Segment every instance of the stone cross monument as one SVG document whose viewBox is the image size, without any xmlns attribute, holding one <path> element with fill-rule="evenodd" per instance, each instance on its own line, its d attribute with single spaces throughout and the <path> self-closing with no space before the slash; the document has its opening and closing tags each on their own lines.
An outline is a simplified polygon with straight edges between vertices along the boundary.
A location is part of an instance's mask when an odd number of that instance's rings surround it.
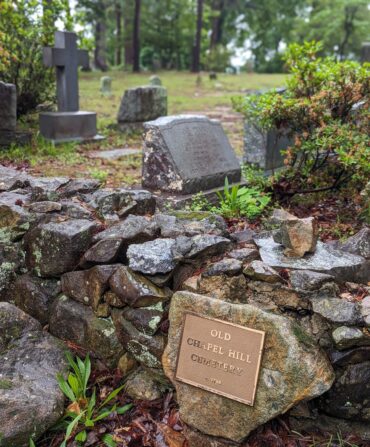
<svg viewBox="0 0 370 447">
<path fill-rule="evenodd" d="M 43 55 L 44 64 L 48 67 L 56 67 L 57 87 L 57 96 L 58 112 L 46 112 L 40 114 L 40 130 L 42 135 L 46 138 L 55 142 L 76 141 L 80 141 L 101 138 L 97 135 L 96 124 L 96 113 L 92 112 L 79 111 L 78 69 L 78 65 L 87 68 L 89 63 L 87 50 L 79 50 L 77 47 L 77 34 L 70 32 L 55 31 L 55 48 L 48 47 L 44 48 Z"/>
</svg>

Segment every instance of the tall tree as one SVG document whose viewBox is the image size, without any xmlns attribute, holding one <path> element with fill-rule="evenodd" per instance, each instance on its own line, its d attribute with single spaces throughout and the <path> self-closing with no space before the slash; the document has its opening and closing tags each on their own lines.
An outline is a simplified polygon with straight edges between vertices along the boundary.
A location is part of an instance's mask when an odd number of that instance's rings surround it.
<svg viewBox="0 0 370 447">
<path fill-rule="evenodd" d="M 133 25 L 133 72 L 140 72 L 140 26 L 141 4 L 141 0 L 135 0 L 134 22 Z"/>
<path fill-rule="evenodd" d="M 324 53 L 328 55 L 337 55 L 338 59 L 353 58 L 360 55 L 361 43 L 368 39 L 368 33 L 370 18 L 370 12 L 367 0 L 309 0 L 308 5 L 296 22 L 294 28 L 296 32 L 295 39 L 299 41 L 310 40 L 321 40 L 324 45 Z"/>
<path fill-rule="evenodd" d="M 214 49 L 217 45 L 221 44 L 222 40 L 223 25 L 225 16 L 225 0 L 213 0 L 212 7 L 211 31 L 210 38 L 210 50 Z"/>
<path fill-rule="evenodd" d="M 122 64 L 122 49 L 123 51 L 122 44 L 123 44 L 122 39 L 122 6 L 120 0 L 115 0 L 115 8 L 116 30 L 116 38 L 115 59 L 115 64 L 118 66 Z"/>
<path fill-rule="evenodd" d="M 197 0 L 197 17 L 196 28 L 195 39 L 193 49 L 192 72 L 197 73 L 200 71 L 200 66 L 201 44 L 201 39 L 203 24 L 203 6 L 204 0 Z"/>
</svg>

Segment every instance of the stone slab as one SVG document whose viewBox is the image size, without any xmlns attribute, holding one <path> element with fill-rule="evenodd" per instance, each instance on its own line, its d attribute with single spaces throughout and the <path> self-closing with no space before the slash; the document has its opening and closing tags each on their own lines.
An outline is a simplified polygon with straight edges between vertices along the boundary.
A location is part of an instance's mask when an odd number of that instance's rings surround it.
<svg viewBox="0 0 370 447">
<path fill-rule="evenodd" d="M 110 160 L 115 160 L 132 155 L 140 154 L 142 153 L 141 149 L 135 149 L 129 148 L 125 149 L 123 148 L 121 149 L 115 149 L 109 150 L 95 151 L 91 152 L 88 154 L 89 158 L 94 158 Z"/>
<path fill-rule="evenodd" d="M 97 118 L 95 112 L 76 111 L 78 112 L 47 112 L 41 113 L 39 118 L 40 130 L 43 137 L 56 143 L 59 143 L 71 141 L 81 141 L 97 139 L 101 139 L 104 137 L 97 135 Z"/>
<path fill-rule="evenodd" d="M 160 118 L 144 124 L 145 129 L 143 161 L 143 186 L 153 190 L 158 190 L 182 194 L 190 194 L 223 186 L 227 176 L 230 183 L 237 182 L 241 179 L 241 171 L 239 163 L 227 138 L 219 122 L 200 115 L 180 115 Z"/>
</svg>

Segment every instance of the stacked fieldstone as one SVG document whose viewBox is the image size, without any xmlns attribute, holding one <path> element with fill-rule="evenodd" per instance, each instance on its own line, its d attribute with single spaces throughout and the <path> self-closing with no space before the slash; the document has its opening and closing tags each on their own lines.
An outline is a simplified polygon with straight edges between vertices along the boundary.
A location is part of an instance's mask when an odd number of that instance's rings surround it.
<svg viewBox="0 0 370 447">
<path fill-rule="evenodd" d="M 0 301 L 8 301 L 0 306 L 0 348 L 5 342 L 7 359 L 12 345 L 8 334 L 20 340 L 27 339 L 26 332 L 8 331 L 14 315 L 27 322 L 26 329 L 37 332 L 40 342 L 53 345 L 56 353 L 49 358 L 51 363 L 60 358 L 59 339 L 73 343 L 91 352 L 95 358 L 110 367 L 119 367 L 126 377 L 126 391 L 134 398 L 156 399 L 168 388 L 176 386 L 182 419 L 188 424 L 187 433 L 193 445 L 223 445 L 223 437 L 239 443 L 256 427 L 292 407 L 291 420 L 299 429 L 306 423 L 349 426 L 353 432 L 370 439 L 367 427 L 370 419 L 369 397 L 370 345 L 370 288 L 366 285 L 370 280 L 370 230 L 366 229 L 336 247 L 316 241 L 314 223 L 279 214 L 279 230 L 257 234 L 247 231 L 229 234 L 223 218 L 206 213 L 159 213 L 152 194 L 144 190 L 101 189 L 95 180 L 59 178 L 35 178 L 18 171 L 0 167 Z M 174 368 L 183 313 L 185 309 L 202 314 L 248 325 L 250 320 L 266 328 L 267 348 L 263 358 L 259 391 L 254 408 L 174 381 Z M 3 393 L 0 379 L 0 420 L 6 420 L 13 404 L 9 393 Z M 6 368 L 6 361 L 0 349 L 0 378 L 4 375 L 12 382 L 12 399 L 17 395 L 18 383 Z M 27 433 L 27 428 L 21 436 L 5 435 L 22 446 Z M 53 335 L 44 340 L 41 336 L 41 324 Z M 43 421 L 48 420 L 42 412 L 38 433 L 47 428 Z M 209 406 L 200 405 L 209 398 Z M 59 361 L 61 371 L 66 365 Z"/>
</svg>

